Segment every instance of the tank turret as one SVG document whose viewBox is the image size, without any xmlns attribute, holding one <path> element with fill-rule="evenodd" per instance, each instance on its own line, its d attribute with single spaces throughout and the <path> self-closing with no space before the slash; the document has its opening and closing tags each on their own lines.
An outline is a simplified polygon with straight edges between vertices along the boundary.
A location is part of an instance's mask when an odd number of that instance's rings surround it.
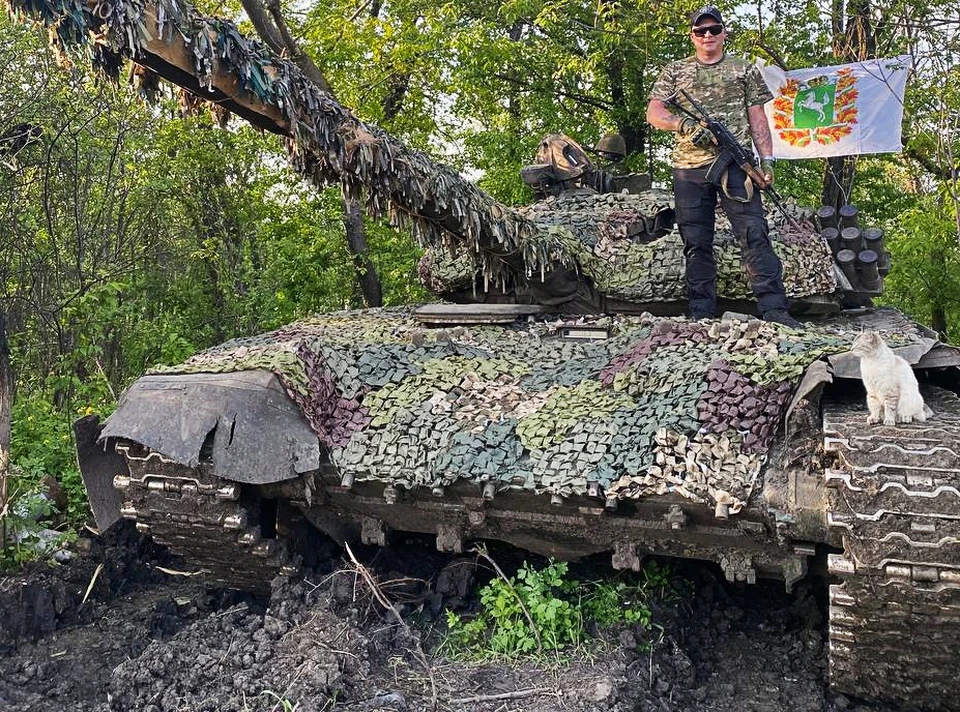
<svg viewBox="0 0 960 712">
<path fill-rule="evenodd" d="M 523 180 L 532 190 L 537 202 L 515 212 L 536 227 L 530 234 L 550 244 L 549 259 L 534 271 L 520 259 L 505 262 L 514 269 L 501 269 L 492 280 L 482 254 L 429 247 L 420 264 L 420 277 L 426 286 L 444 298 L 456 302 L 508 302 L 544 304 L 565 313 L 652 313 L 666 316 L 685 313 L 684 255 L 681 238 L 674 226 L 673 193 L 650 188 L 650 177 L 636 174 L 616 175 L 596 166 L 578 143 L 563 134 L 553 134 L 541 140 L 534 163 L 520 170 Z M 784 265 L 784 282 L 794 312 L 801 315 L 834 314 L 855 295 L 866 298 L 881 291 L 879 271 L 863 272 L 863 259 L 870 260 L 862 245 L 841 255 L 840 232 L 832 242 L 824 238 L 832 224 L 826 212 L 786 205 L 792 222 L 778 209 L 768 214 L 774 248 Z M 720 214 L 714 251 L 718 267 L 718 293 L 722 308 L 753 313 L 752 293 L 741 263 L 740 248 L 725 217 Z M 861 235 L 853 217 L 848 218 L 850 245 Z"/>
</svg>

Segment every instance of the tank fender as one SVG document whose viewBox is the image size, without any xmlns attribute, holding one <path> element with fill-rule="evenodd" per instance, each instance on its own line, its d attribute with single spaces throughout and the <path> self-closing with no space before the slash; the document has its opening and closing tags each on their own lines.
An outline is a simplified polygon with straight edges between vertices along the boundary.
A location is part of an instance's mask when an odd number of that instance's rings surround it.
<svg viewBox="0 0 960 712">
<path fill-rule="evenodd" d="M 212 433 L 213 473 L 218 477 L 246 484 L 264 484 L 284 481 L 320 467 L 320 442 L 296 404 L 287 394 L 276 375 L 266 369 L 223 373 L 159 374 L 145 376 L 134 382 L 121 398 L 116 411 L 105 421 L 99 441 L 112 438 L 132 440 L 180 464 L 195 468 L 200 460 L 202 448 Z"/>
</svg>

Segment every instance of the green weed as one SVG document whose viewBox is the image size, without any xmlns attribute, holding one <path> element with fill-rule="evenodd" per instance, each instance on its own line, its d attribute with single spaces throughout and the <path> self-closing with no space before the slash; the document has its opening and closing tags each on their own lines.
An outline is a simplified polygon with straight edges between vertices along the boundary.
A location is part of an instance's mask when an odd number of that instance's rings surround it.
<svg viewBox="0 0 960 712">
<path fill-rule="evenodd" d="M 450 611 L 446 612 L 447 632 L 440 649 L 453 657 L 482 660 L 502 658 L 512 659 L 580 645 L 585 639 L 586 622 L 594 622 L 600 629 L 622 624 L 639 626 L 648 631 L 653 626 L 649 602 L 653 596 L 662 597 L 671 589 L 670 570 L 652 563 L 645 568 L 639 584 L 604 581 L 582 582 L 568 577 L 567 563 L 551 561 L 547 566 L 537 569 L 525 563 L 515 576 L 507 577 L 501 574 L 480 590 L 480 612 L 470 619 Z"/>
<path fill-rule="evenodd" d="M 272 712 L 295 712 L 299 707 L 299 702 L 295 703 L 283 696 L 271 690 L 266 690 L 259 694 L 262 696 L 267 696 L 272 698 L 275 700 L 275 704 L 270 708 Z"/>
</svg>

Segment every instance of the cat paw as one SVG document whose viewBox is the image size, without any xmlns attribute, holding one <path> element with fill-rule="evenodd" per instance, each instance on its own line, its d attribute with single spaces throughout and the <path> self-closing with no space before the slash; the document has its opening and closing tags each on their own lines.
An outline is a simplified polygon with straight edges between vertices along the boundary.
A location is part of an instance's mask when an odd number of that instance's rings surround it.
<svg viewBox="0 0 960 712">
<path fill-rule="evenodd" d="M 868 416 L 867 419 L 867 423 L 870 424 L 876 424 L 880 422 L 880 418 L 877 416 Z"/>
<path fill-rule="evenodd" d="M 893 417 L 885 417 L 883 420 L 883 424 L 886 425 L 891 426 L 896 425 L 896 419 Z"/>
</svg>

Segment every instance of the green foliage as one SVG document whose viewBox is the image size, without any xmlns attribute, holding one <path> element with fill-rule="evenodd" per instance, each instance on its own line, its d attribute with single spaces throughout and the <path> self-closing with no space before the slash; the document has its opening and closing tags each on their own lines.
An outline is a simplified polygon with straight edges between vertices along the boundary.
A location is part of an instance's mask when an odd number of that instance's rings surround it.
<svg viewBox="0 0 960 712">
<path fill-rule="evenodd" d="M 34 393 L 15 400 L 12 417 L 11 456 L 12 470 L 18 474 L 9 479 L 17 484 L 15 491 L 28 494 L 40 491 L 42 481 L 46 476 L 56 480 L 66 495 L 67 511 L 57 513 L 73 524 L 81 524 L 87 513 L 86 497 L 76 462 L 70 423 L 74 418 L 96 409 L 97 405 L 88 405 L 78 412 L 65 412 L 55 407 L 50 398 L 41 393 Z M 112 401 L 102 400 L 98 403 L 102 412 L 108 413 L 113 408 Z"/>
<path fill-rule="evenodd" d="M 552 562 L 538 570 L 526 562 L 514 577 L 494 579 L 480 590 L 480 612 L 470 619 L 447 610 L 447 633 L 441 648 L 449 654 L 470 659 L 514 658 L 581 645 L 585 637 L 585 623 L 592 622 L 601 628 L 622 624 L 635 625 L 648 630 L 651 626 L 650 600 L 652 596 L 664 596 L 670 585 L 670 571 L 651 562 L 644 570 L 642 583 L 636 584 L 604 581 L 582 582 L 569 578 L 567 563 Z"/>
<path fill-rule="evenodd" d="M 274 702 L 270 709 L 285 712 L 295 712 L 299 709 L 300 703 L 298 702 L 294 703 L 286 697 L 279 694 L 271 690 L 266 690 L 259 694 L 262 696 L 266 696 L 274 701 Z"/>
<path fill-rule="evenodd" d="M 2 536 L 0 543 L 0 571 L 18 567 L 28 561 L 46 558 L 53 552 L 76 539 L 76 533 L 72 528 L 52 535 L 52 521 L 60 514 L 47 494 L 42 491 L 40 481 L 31 473 L 25 472 L 15 465 L 10 465 L 7 474 L 8 500 L 5 515 L 0 515 L 0 532 Z M 76 500 L 85 507 L 86 499 Z"/>
<path fill-rule="evenodd" d="M 14 571 L 31 561 L 40 561 L 48 559 L 52 553 L 76 541 L 77 535 L 75 530 L 69 529 L 52 537 L 46 536 L 49 531 L 42 522 L 19 516 L 13 511 L 4 519 L 5 533 L 8 544 L 0 549 L 0 571 Z M 42 499 L 40 495 L 35 494 L 18 498 L 15 504 L 20 505 L 25 500 L 35 500 Z"/>
<path fill-rule="evenodd" d="M 588 584 L 582 602 L 582 607 L 585 619 L 594 621 L 599 627 L 608 627 L 622 623 L 637 625 L 646 630 L 652 626 L 652 614 L 648 604 L 651 598 L 668 599 L 673 586 L 670 569 L 655 562 L 649 562 L 641 572 L 642 581 L 638 584 L 630 584 L 620 581 L 599 581 Z"/>
<path fill-rule="evenodd" d="M 960 343 L 960 247 L 957 240 L 958 231 L 956 205 L 945 196 L 928 196 L 919 197 L 916 206 L 901 213 L 895 227 L 888 231 L 888 247 L 892 254 L 891 262 L 895 267 L 887 277 L 884 301 L 896 305 L 918 320 L 945 332 L 944 336 L 954 343 Z"/>
</svg>

